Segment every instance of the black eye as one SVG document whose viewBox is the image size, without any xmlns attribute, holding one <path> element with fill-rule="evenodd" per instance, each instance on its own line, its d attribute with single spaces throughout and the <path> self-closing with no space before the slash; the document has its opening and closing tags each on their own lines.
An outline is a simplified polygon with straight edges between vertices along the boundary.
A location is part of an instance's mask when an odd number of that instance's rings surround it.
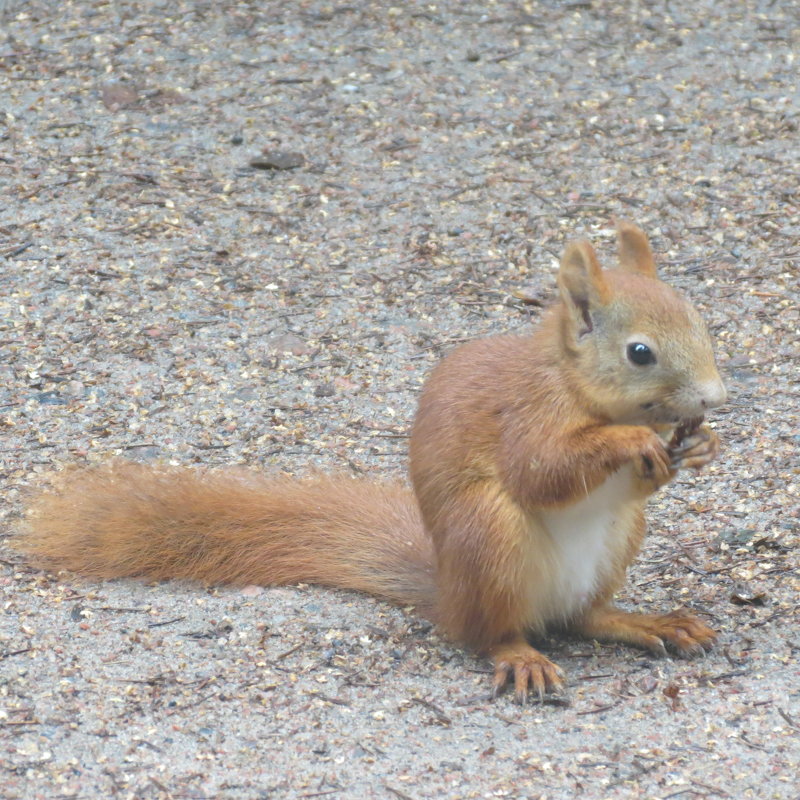
<svg viewBox="0 0 800 800">
<path fill-rule="evenodd" d="M 632 363 L 642 366 L 656 363 L 655 356 L 651 349 L 645 344 L 636 342 L 628 345 L 627 350 L 627 356 Z"/>
</svg>

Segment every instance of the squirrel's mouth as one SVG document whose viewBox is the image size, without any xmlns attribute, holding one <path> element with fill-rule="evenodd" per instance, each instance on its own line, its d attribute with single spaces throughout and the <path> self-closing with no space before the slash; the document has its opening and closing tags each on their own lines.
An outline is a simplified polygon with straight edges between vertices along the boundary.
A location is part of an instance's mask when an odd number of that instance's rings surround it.
<svg viewBox="0 0 800 800">
<path fill-rule="evenodd" d="M 646 424 L 650 425 L 671 426 L 677 425 L 685 418 L 677 410 L 658 402 L 648 402 L 640 404 L 641 420 Z"/>
</svg>

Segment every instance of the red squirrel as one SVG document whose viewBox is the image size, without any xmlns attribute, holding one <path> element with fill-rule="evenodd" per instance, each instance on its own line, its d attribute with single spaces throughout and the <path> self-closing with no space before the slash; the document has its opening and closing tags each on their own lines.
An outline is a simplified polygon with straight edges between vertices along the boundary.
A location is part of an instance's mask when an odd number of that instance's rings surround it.
<svg viewBox="0 0 800 800">
<path fill-rule="evenodd" d="M 702 621 L 683 611 L 662 615 L 627 613 L 611 604 L 645 535 L 644 508 L 647 498 L 683 469 L 703 467 L 719 453 L 718 436 L 702 421 L 707 411 L 725 402 L 726 391 L 715 364 L 710 337 L 696 309 L 659 279 L 647 236 L 631 222 L 618 223 L 618 267 L 603 271 L 589 241 L 574 241 L 562 254 L 558 279 L 560 297 L 531 336 L 498 335 L 459 346 L 436 367 L 423 389 L 410 440 L 410 471 L 413 487 L 337 476 L 298 479 L 264 476 L 240 469 L 206 470 L 121 463 L 61 472 L 52 488 L 34 497 L 19 544 L 42 565 L 71 570 L 92 578 L 190 579 L 209 584 L 285 584 L 305 582 L 367 592 L 419 610 L 455 641 L 493 659 L 495 695 L 511 678 L 518 699 L 563 690 L 564 672 L 529 644 L 527 636 L 561 628 L 594 639 L 625 642 L 663 655 L 666 647 L 688 656 L 710 647 L 717 635 Z"/>
</svg>

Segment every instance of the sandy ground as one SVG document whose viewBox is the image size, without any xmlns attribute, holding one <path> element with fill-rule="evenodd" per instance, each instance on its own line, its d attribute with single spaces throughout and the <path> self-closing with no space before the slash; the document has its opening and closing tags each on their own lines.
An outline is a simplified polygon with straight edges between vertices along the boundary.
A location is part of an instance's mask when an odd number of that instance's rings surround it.
<svg viewBox="0 0 800 800">
<path fill-rule="evenodd" d="M 449 645 L 416 616 L 373 599 L 310 587 L 219 589 L 125 581 L 101 584 L 35 571 L 5 545 L 0 556 L 0 794 L 4 798 L 575 798 L 797 798 L 800 739 L 798 587 L 799 115 L 796 59 L 800 19 L 797 3 L 745 1 L 477 3 L 90 2 L 6 3 L 0 28 L 0 458 L 2 534 L 10 537 L 29 488 L 55 467 L 118 456 L 180 463 L 247 464 L 291 472 L 316 467 L 379 475 L 403 474 L 408 429 L 421 381 L 438 358 L 461 339 L 531 326 L 554 293 L 554 265 L 566 239 L 588 234 L 610 258 L 614 215 L 633 217 L 650 232 L 665 278 L 691 296 L 709 322 L 732 398 L 712 419 L 726 446 L 720 460 L 698 476 L 682 476 L 651 503 L 651 536 L 619 601 L 628 608 L 694 607 L 721 631 L 720 645 L 702 661 L 657 660 L 628 648 L 561 639 L 541 645 L 569 673 L 570 702 L 518 707 L 507 697 L 488 699 L 489 664 Z"/>
</svg>

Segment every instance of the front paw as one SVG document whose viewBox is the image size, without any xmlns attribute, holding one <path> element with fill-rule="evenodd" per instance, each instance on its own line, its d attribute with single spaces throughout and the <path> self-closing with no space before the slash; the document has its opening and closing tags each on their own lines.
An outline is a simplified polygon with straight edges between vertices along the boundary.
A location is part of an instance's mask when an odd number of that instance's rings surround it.
<svg viewBox="0 0 800 800">
<path fill-rule="evenodd" d="M 689 468 L 700 469 L 714 459 L 718 455 L 720 447 L 719 436 L 706 424 L 700 426 L 688 436 L 681 440 L 679 444 L 669 448 L 670 462 L 672 469 L 676 470 Z"/>
<path fill-rule="evenodd" d="M 662 439 L 652 430 L 644 428 L 643 440 L 638 446 L 633 459 L 635 472 L 639 478 L 652 484 L 657 488 L 670 481 L 675 473 L 670 453 Z"/>
</svg>

